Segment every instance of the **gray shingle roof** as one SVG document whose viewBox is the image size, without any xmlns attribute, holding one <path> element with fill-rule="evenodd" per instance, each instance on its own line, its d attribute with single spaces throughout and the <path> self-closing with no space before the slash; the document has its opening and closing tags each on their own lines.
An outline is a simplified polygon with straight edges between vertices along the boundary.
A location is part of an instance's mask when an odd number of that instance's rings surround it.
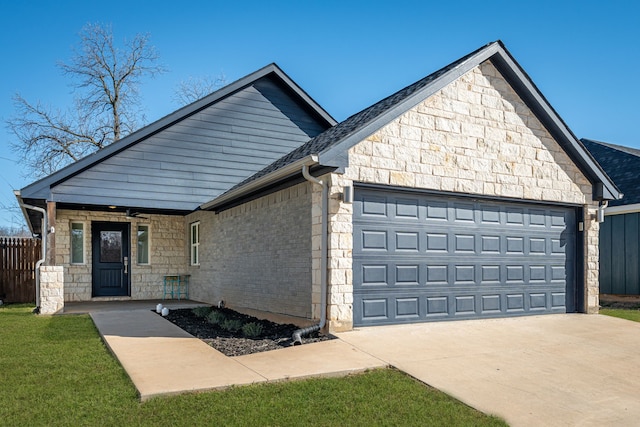
<svg viewBox="0 0 640 427">
<path fill-rule="evenodd" d="M 306 143 L 266 167 L 229 190 L 231 191 L 294 162 L 310 155 L 321 153 L 325 151 L 366 126 L 374 120 L 395 107 L 399 104 L 443 75 L 454 69 L 469 58 L 491 45 L 498 42 L 492 42 L 474 51 L 441 69 L 408 86 L 365 109 L 353 115 L 310 140 Z"/>
<path fill-rule="evenodd" d="M 624 195 L 622 199 L 608 202 L 610 206 L 619 206 L 640 203 L 640 150 L 583 138 L 581 141 Z"/>
<path fill-rule="evenodd" d="M 232 188 L 217 198 L 201 206 L 202 209 L 221 209 L 255 197 L 262 191 L 269 191 L 288 180 L 300 179 L 300 174 L 284 176 L 284 171 L 290 172 L 287 168 L 302 160 L 315 158 L 317 167 L 325 171 L 332 168 L 340 170 L 348 165 L 348 150 L 352 147 L 472 69 L 489 59 L 515 91 L 590 181 L 593 185 L 594 200 L 611 200 L 620 197 L 619 190 L 560 117 L 519 64 L 515 60 L 499 40 L 488 44 L 367 108 L 325 131 Z"/>
</svg>

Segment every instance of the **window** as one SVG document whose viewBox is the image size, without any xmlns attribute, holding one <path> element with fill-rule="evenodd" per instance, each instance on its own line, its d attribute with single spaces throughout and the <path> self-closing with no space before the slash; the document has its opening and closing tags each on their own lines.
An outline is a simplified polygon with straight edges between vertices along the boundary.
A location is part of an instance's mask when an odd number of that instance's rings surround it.
<svg viewBox="0 0 640 427">
<path fill-rule="evenodd" d="M 71 223 L 71 246 L 71 264 L 84 264 L 84 223 Z"/>
<path fill-rule="evenodd" d="M 149 264 L 150 239 L 149 232 L 149 225 L 137 225 L 137 264 Z"/>
<path fill-rule="evenodd" d="M 190 242 L 191 252 L 191 265 L 199 265 L 199 252 L 200 234 L 199 230 L 200 222 L 196 222 L 191 224 Z"/>
</svg>

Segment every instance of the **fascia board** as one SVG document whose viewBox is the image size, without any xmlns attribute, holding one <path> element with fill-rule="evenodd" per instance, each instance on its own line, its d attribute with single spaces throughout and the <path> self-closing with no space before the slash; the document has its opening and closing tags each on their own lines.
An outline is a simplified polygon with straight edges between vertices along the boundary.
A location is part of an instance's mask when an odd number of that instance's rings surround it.
<svg viewBox="0 0 640 427">
<path fill-rule="evenodd" d="M 321 117 L 325 120 L 330 127 L 335 126 L 338 122 L 323 108 L 303 89 L 294 81 L 281 69 L 275 64 L 271 64 L 272 70 L 279 78 L 283 80 L 286 84 L 305 104 L 309 106 Z"/>
<path fill-rule="evenodd" d="M 492 60 L 500 72 L 504 74 L 516 90 L 518 85 L 522 87 L 518 93 L 539 118 L 544 125 L 555 128 L 570 146 L 563 149 L 569 148 L 577 158 L 578 162 L 582 163 L 582 170 L 596 180 L 603 184 L 603 198 L 611 200 L 619 199 L 622 195 L 615 185 L 570 130 L 520 67 L 505 49 L 500 48 Z"/>
<path fill-rule="evenodd" d="M 640 212 L 640 202 L 635 204 L 623 205 L 618 206 L 614 206 L 605 208 L 605 216 L 633 213 Z"/>
<path fill-rule="evenodd" d="M 220 206 L 242 197 L 252 192 L 290 176 L 301 170 L 302 166 L 311 166 L 318 163 L 318 158 L 314 155 L 310 155 L 296 161 L 280 169 L 274 171 L 226 193 L 200 206 L 199 210 L 212 210 Z"/>
<path fill-rule="evenodd" d="M 24 202 L 20 191 L 18 190 L 14 190 L 14 194 L 17 200 L 19 206 L 31 233 L 33 237 L 33 235 L 37 234 L 31 221 L 26 208 L 25 208 L 23 204 Z"/>
</svg>

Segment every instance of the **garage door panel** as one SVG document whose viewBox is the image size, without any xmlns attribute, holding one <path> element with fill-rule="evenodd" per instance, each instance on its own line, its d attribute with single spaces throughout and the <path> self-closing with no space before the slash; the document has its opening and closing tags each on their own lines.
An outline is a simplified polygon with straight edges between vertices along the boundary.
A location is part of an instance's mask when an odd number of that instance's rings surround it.
<svg viewBox="0 0 640 427">
<path fill-rule="evenodd" d="M 482 314 L 490 315 L 495 314 L 499 314 L 503 311 L 502 304 L 502 300 L 500 294 L 490 294 L 486 295 L 481 295 L 481 306 Z"/>
<path fill-rule="evenodd" d="M 565 312 L 565 293 L 561 292 L 554 293 L 543 290 L 526 291 L 508 290 L 498 293 L 484 293 L 468 290 L 452 296 L 447 291 L 435 292 L 428 296 L 415 294 L 398 293 L 394 295 L 372 295 L 354 300 L 354 314 L 359 320 L 360 326 L 435 320 L 449 320 L 465 318 L 515 316 L 559 312 Z"/>
<path fill-rule="evenodd" d="M 418 199 L 413 199 L 397 198 L 395 205 L 395 218 L 411 221 L 409 220 L 419 220 L 419 208 L 420 204 Z"/>
<path fill-rule="evenodd" d="M 449 212 L 448 205 L 446 201 L 435 201 L 429 200 L 425 201 L 426 211 L 426 221 L 443 222 L 448 221 L 449 217 Z"/>
<path fill-rule="evenodd" d="M 551 295 L 551 305 L 552 309 L 554 309 L 563 310 L 566 304 L 566 293 L 564 292 L 552 292 Z"/>
<path fill-rule="evenodd" d="M 438 227 L 432 230 L 419 230 L 415 227 L 430 227 L 422 222 L 413 228 L 402 225 L 377 224 L 359 224 L 354 226 L 354 247 L 360 247 L 363 252 L 370 251 L 383 251 L 390 254 L 397 252 L 449 253 L 453 251 L 461 255 L 470 254 L 497 254 L 513 256 L 554 256 L 565 257 L 572 254 L 567 252 L 568 244 L 571 249 L 576 234 L 564 236 L 551 236 L 552 231 L 540 232 L 515 232 L 507 230 L 486 230 L 482 227 L 477 229 L 449 227 Z"/>
<path fill-rule="evenodd" d="M 359 325 L 396 323 L 463 318 L 507 316 L 572 311 L 575 283 L 575 209 L 552 206 L 529 205 L 498 201 L 460 199 L 448 196 L 414 194 L 374 189 L 357 189 L 354 207 L 354 248 L 353 252 L 354 302 L 354 324 Z"/>
<path fill-rule="evenodd" d="M 358 268 L 354 270 L 354 283 L 363 288 L 384 286 L 388 287 L 417 286 L 425 287 L 446 284 L 449 288 L 470 283 L 487 287 L 491 285 L 500 286 L 512 286 L 517 284 L 528 285 L 534 285 L 539 284 L 564 288 L 567 283 L 568 277 L 567 266 L 563 263 L 557 263 L 550 259 L 525 259 L 518 263 L 500 258 L 480 258 L 472 263 L 464 259 L 453 259 L 444 256 L 438 257 L 431 257 L 428 263 L 414 257 L 414 262 L 400 255 L 393 256 L 371 256 L 365 259 L 354 260 Z"/>
</svg>

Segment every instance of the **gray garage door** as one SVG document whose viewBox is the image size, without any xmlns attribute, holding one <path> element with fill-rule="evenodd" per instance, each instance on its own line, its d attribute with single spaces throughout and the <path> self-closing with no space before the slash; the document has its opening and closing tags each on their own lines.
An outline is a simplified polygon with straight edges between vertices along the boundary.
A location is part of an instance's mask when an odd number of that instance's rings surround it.
<svg viewBox="0 0 640 427">
<path fill-rule="evenodd" d="M 354 203 L 353 281 L 354 289 L 354 325 L 358 326 L 439 320 L 526 315 L 575 311 L 575 267 L 576 238 L 575 209 L 555 206 L 524 204 L 491 200 L 480 200 L 366 188 L 357 188 Z"/>
</svg>

